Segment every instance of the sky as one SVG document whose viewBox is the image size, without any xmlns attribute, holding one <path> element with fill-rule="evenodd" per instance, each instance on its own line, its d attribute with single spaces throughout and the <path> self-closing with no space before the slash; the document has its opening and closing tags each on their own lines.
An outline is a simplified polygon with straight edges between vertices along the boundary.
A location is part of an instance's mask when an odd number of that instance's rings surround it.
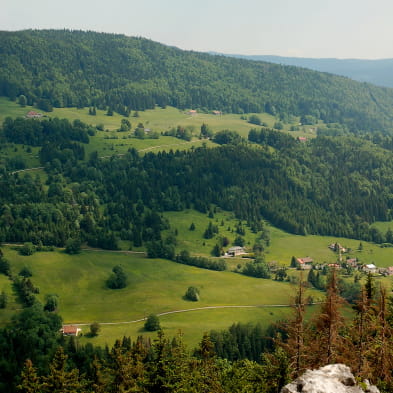
<svg viewBox="0 0 393 393">
<path fill-rule="evenodd" d="M 0 0 L 0 30 L 12 31 L 26 29 L 75 29 L 124 34 L 128 36 L 139 36 L 183 49 L 206 52 L 211 51 L 229 54 L 265 55 L 323 58 L 355 58 L 366 59 L 393 58 L 393 0 L 197 0 L 138 0 L 65 0 Z"/>
</svg>

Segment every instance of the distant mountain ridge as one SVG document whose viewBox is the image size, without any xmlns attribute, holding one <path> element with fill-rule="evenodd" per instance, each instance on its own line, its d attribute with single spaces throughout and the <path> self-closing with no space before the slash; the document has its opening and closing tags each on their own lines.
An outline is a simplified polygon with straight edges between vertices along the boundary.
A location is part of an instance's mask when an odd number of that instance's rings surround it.
<svg viewBox="0 0 393 393">
<path fill-rule="evenodd" d="M 36 103 L 42 110 L 49 110 L 53 107 L 94 107 L 111 110 L 126 115 L 132 110 L 140 110 L 169 105 L 182 109 L 218 110 L 229 113 L 256 113 L 267 112 L 289 122 L 295 116 L 311 116 L 324 122 L 345 124 L 351 132 L 381 131 L 393 133 L 393 90 L 351 80 L 347 78 L 296 67 L 181 50 L 142 38 L 128 37 L 123 35 L 80 31 L 58 30 L 28 30 L 15 32 L 0 31 L 0 95 L 16 99 L 21 96 L 29 104 Z"/>
<path fill-rule="evenodd" d="M 277 64 L 295 66 L 309 69 L 321 72 L 326 72 L 337 75 L 345 76 L 357 81 L 371 83 L 380 86 L 393 88 L 393 59 L 379 59 L 375 60 L 357 59 L 318 58 L 286 57 L 270 55 L 249 55 L 223 54 L 226 56 L 251 60 L 269 62 Z"/>
</svg>

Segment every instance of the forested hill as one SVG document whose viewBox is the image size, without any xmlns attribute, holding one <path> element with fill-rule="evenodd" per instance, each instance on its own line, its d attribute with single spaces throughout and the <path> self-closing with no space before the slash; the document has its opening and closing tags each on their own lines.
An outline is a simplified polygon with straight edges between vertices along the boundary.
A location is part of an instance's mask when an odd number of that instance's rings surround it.
<svg viewBox="0 0 393 393">
<path fill-rule="evenodd" d="M 251 60 L 268 62 L 285 65 L 290 65 L 298 67 L 308 68 L 315 71 L 332 73 L 332 74 L 345 76 L 358 81 L 371 83 L 380 86 L 393 87 L 393 77 L 392 73 L 393 59 L 377 59 L 373 60 L 365 59 L 348 59 L 326 58 L 314 58 L 292 57 L 287 57 L 268 55 L 242 55 L 233 54 L 227 56 Z"/>
<path fill-rule="evenodd" d="M 0 94 L 13 98 L 24 95 L 29 103 L 36 102 L 44 109 L 50 110 L 51 106 L 74 106 L 83 107 L 91 105 L 101 108 L 108 106 L 122 114 L 130 109 L 139 110 L 151 108 L 156 104 L 161 106 L 170 105 L 180 108 L 206 108 L 238 113 L 245 112 L 266 112 L 280 115 L 284 120 L 293 115 L 311 115 L 328 122 L 346 123 L 352 131 L 371 130 L 393 131 L 393 90 L 356 82 L 340 77 L 299 68 L 180 50 L 141 38 L 131 38 L 126 36 L 100 33 L 62 30 L 30 31 L 0 32 Z"/>
</svg>

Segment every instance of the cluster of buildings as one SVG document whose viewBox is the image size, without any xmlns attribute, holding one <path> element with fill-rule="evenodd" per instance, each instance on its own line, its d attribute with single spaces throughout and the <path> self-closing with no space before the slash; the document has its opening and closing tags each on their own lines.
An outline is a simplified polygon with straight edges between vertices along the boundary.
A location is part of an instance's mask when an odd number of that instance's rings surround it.
<svg viewBox="0 0 393 393">
<path fill-rule="evenodd" d="M 387 267 L 382 267 L 378 268 L 374 263 L 367 264 L 363 264 L 356 258 L 351 258 L 343 259 L 342 254 L 349 252 L 349 249 L 344 247 L 338 243 L 333 243 L 327 246 L 329 249 L 339 254 L 338 261 L 337 263 L 321 264 L 315 264 L 313 259 L 310 257 L 296 258 L 297 265 L 300 270 L 311 270 L 314 265 L 317 269 L 321 269 L 325 266 L 330 268 L 341 269 L 345 269 L 349 267 L 355 270 L 367 273 L 376 274 L 380 274 L 385 276 L 389 276 L 393 275 L 393 266 Z"/>
</svg>

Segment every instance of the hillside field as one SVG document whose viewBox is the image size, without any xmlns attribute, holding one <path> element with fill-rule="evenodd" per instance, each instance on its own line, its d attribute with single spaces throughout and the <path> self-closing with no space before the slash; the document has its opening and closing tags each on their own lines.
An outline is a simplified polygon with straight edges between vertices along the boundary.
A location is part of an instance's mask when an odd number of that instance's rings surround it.
<svg viewBox="0 0 393 393">
<path fill-rule="evenodd" d="M 44 304 L 46 295 L 55 294 L 59 297 L 59 312 L 65 323 L 122 322 L 138 320 L 152 313 L 159 314 L 165 312 L 211 306 L 288 304 L 294 291 L 293 285 L 286 283 L 279 283 L 269 279 L 260 279 L 248 277 L 228 271 L 218 272 L 187 266 L 164 260 L 147 259 L 138 255 L 112 252 L 85 251 L 78 255 L 70 256 L 61 251 L 43 253 L 39 252 L 29 257 L 19 255 L 16 251 L 6 247 L 3 252 L 11 264 L 12 273 L 17 274 L 23 266 L 29 267 L 33 273 L 32 282 L 41 290 L 37 298 Z M 192 343 L 200 338 L 204 332 L 213 329 L 223 329 L 235 322 L 259 321 L 265 324 L 281 318 L 289 311 L 285 308 L 265 308 L 245 309 L 239 308 L 195 311 L 163 316 L 161 319 L 164 330 L 173 336 L 179 328 L 184 332 L 185 340 Z M 141 323 L 102 326 L 102 332 L 96 342 L 111 342 L 120 335 L 124 334 L 133 336 L 144 333 Z M 114 266 L 120 264 L 128 275 L 128 285 L 125 289 L 113 290 L 106 288 L 105 282 Z M 200 302 L 192 302 L 182 299 L 186 289 L 192 285 L 198 287 L 201 293 Z M 0 313 L 2 324 L 9 320 L 11 312 L 18 308 L 11 295 L 10 307 Z M 12 293 L 9 281 L 2 277 L 1 285 L 8 293 Z M 316 296 L 322 296 L 318 291 L 311 291 Z"/>
<path fill-rule="evenodd" d="M 160 259 L 147 259 L 143 255 L 134 253 L 85 250 L 79 255 L 70 256 L 61 251 L 37 253 L 29 257 L 22 256 L 8 246 L 3 250 L 11 265 L 13 274 L 17 274 L 23 266 L 29 266 L 33 272 L 32 282 L 40 288 L 39 301 L 45 304 L 45 295 L 54 294 L 59 295 L 59 312 L 65 323 L 89 324 L 95 321 L 102 323 L 100 335 L 94 339 L 83 335 L 81 341 L 105 345 L 124 335 L 134 337 L 143 333 L 155 338 L 156 333 L 146 333 L 143 328 L 143 322 L 123 323 L 142 319 L 151 313 L 159 313 L 203 307 L 288 304 L 295 289 L 292 284 L 248 277 L 232 272 L 237 266 L 249 262 L 247 258 L 227 258 L 228 271 L 216 272 L 178 264 Z M 92 151 L 98 151 L 100 158 L 123 153 L 133 147 L 142 154 L 151 151 L 186 149 L 195 148 L 204 144 L 211 146 L 214 142 L 198 139 L 201 124 L 206 123 L 215 132 L 225 129 L 232 129 L 247 139 L 248 130 L 257 126 L 248 123 L 238 115 L 226 114 L 219 116 L 202 113 L 192 116 L 172 107 L 157 108 L 153 110 L 139 111 L 138 117 L 130 116 L 131 131 L 140 123 L 161 135 L 156 139 L 138 139 L 131 137 L 131 132 L 117 132 L 123 117 L 117 114 L 108 117 L 105 111 L 97 110 L 97 116 L 88 115 L 88 109 L 56 108 L 46 116 L 72 119 L 79 119 L 94 126 L 100 124 L 104 125 L 104 131 L 97 131 L 85 148 L 87 157 Z M 288 267 L 292 257 L 312 257 L 316 263 L 334 263 L 338 256 L 328 248 L 329 244 L 337 242 L 352 250 L 342 257 L 356 257 L 363 263 L 374 263 L 379 267 L 393 266 L 392 249 L 363 241 L 359 251 L 359 240 L 324 236 L 301 236 L 289 234 L 266 223 L 270 236 L 270 244 L 265 253 L 266 262 L 276 261 L 278 265 Z M 223 308 L 199 310 L 164 315 L 159 318 L 167 336 L 174 336 L 181 329 L 187 344 L 195 346 L 204 332 L 214 329 L 224 329 L 236 322 L 261 322 L 265 324 L 284 318 L 288 315 L 289 308 Z M 210 221 L 219 228 L 218 236 L 228 237 L 230 248 L 236 236 L 235 227 L 239 220 L 231 213 L 216 208 L 213 217 L 191 210 L 163 213 L 170 223 L 170 229 L 163 232 L 163 236 L 177 232 L 176 251 L 187 250 L 193 255 L 209 256 L 218 238 L 204 239 L 203 234 Z M 28 168 L 40 166 L 38 158 L 38 148 L 12 144 L 8 144 L 0 150 L 0 158 L 23 157 Z M 4 325 L 21 306 L 18 302 L 8 279 L 0 274 L 0 290 L 7 292 L 9 300 L 7 308 L 0 311 L 0 325 Z M 129 277 L 129 286 L 121 290 L 110 290 L 104 285 L 113 267 L 121 264 Z M 23 116 L 34 107 L 22 107 L 5 98 L 0 98 L 0 123 L 7 116 Z M 194 137 L 190 142 L 160 134 L 179 125 L 193 128 Z M 193 285 L 201 290 L 201 301 L 194 303 L 182 299 L 187 287 Z M 250 252 L 257 236 L 246 226 L 245 246 Z M 315 132 L 311 129 L 304 128 L 290 135 L 313 137 Z M 266 114 L 257 115 L 271 127 L 279 119 Z M 386 231 L 389 226 L 393 227 L 392 223 L 375 223 L 379 229 Z M 129 251 L 131 244 L 127 241 L 120 241 L 122 251 Z M 309 290 L 315 299 L 322 299 L 323 292 Z M 383 282 L 390 288 L 392 278 L 383 278 Z M 43 170 L 37 170 L 42 179 L 47 176 Z M 285 124 L 283 132 L 289 132 L 290 124 Z M 189 230 L 191 223 L 195 224 L 195 231 Z M 132 252 L 145 250 L 141 248 L 133 248 Z M 106 326 L 105 322 L 120 323 Z"/>
<path fill-rule="evenodd" d="M 304 236 L 294 235 L 267 224 L 270 237 L 270 245 L 266 250 L 265 258 L 267 262 L 276 261 L 279 265 L 289 267 L 292 256 L 299 257 L 312 257 L 317 263 L 333 263 L 337 261 L 338 255 L 328 248 L 329 244 L 338 242 L 345 248 L 352 249 L 347 253 L 343 254 L 343 258 L 356 258 L 364 264 L 374 263 L 379 267 L 393 266 L 392 248 L 383 248 L 374 243 L 339 237 L 310 235 Z M 203 233 L 210 221 L 219 226 L 219 235 L 227 237 L 232 243 L 236 235 L 234 228 L 238 221 L 232 213 L 223 211 L 216 212 L 213 219 L 209 219 L 207 215 L 191 210 L 180 212 L 165 212 L 164 216 L 168 218 L 171 225 L 171 229 L 179 232 L 177 250 L 187 249 L 193 254 L 209 255 L 217 239 L 203 239 Z M 245 238 L 246 247 L 252 247 L 256 236 L 247 226 Z M 393 226 L 393 222 L 389 223 L 377 223 L 381 228 Z M 189 231 L 192 221 L 195 225 L 195 231 Z M 364 249 L 358 249 L 361 242 Z M 243 258 L 234 259 L 241 262 Z"/>
<path fill-rule="evenodd" d="M 128 119 L 131 124 L 131 132 L 117 132 L 124 117 L 116 113 L 108 117 L 105 110 L 97 110 L 97 116 L 88 115 L 88 108 L 79 109 L 75 108 L 54 108 L 52 112 L 43 113 L 47 117 L 65 118 L 71 121 L 78 119 L 93 126 L 102 125 L 105 131 L 97 131 L 95 136 L 90 138 L 90 143 L 85 148 L 87 156 L 94 151 L 98 151 L 100 156 L 108 156 L 125 153 L 129 148 L 134 148 L 142 153 L 146 151 L 171 150 L 182 150 L 200 146 L 204 143 L 211 144 L 212 142 L 198 139 L 201 125 L 206 124 L 215 132 L 227 129 L 237 131 L 242 137 L 247 138 L 249 130 L 258 126 L 249 123 L 236 114 L 215 115 L 206 113 L 199 113 L 192 117 L 187 112 L 169 106 L 164 109 L 157 107 L 153 110 L 138 111 L 138 117 L 134 117 L 134 111 Z M 23 107 L 5 97 L 0 97 L 0 125 L 6 117 L 22 117 L 32 110 L 42 113 L 39 108 L 29 106 Z M 3 157 L 21 155 L 26 159 L 27 167 L 33 167 L 39 164 L 37 157 L 38 149 L 33 147 L 33 154 L 24 153 L 25 147 L 16 145 L 18 151 L 14 152 L 15 146 L 11 145 L 1 151 Z M 160 134 L 180 125 L 184 127 L 192 127 L 194 136 L 191 142 Z M 129 138 L 139 123 L 159 134 L 159 139 L 145 139 Z M 310 126 L 301 127 L 300 131 L 289 131 L 291 124 L 284 124 L 283 132 L 288 132 L 295 137 L 302 136 L 315 137 L 315 130 Z M 278 119 L 266 113 L 256 115 L 271 128 Z"/>
<path fill-rule="evenodd" d="M 16 250 L 4 246 L 5 255 L 11 263 L 12 273 L 17 274 L 24 265 L 30 267 L 33 273 L 32 282 L 40 288 L 39 300 L 44 304 L 46 294 L 57 294 L 59 298 L 59 312 L 65 323 L 89 324 L 93 322 L 128 322 L 141 319 L 152 313 L 158 314 L 172 311 L 215 306 L 234 306 L 277 304 L 288 304 L 296 288 L 288 283 L 248 277 L 230 271 L 218 272 L 187 266 L 160 259 L 147 259 L 143 255 L 134 253 L 85 250 L 81 254 L 70 256 L 61 251 L 36 253 L 28 257 L 19 255 Z M 328 244 L 336 241 L 354 250 L 347 255 L 357 257 L 364 263 L 373 262 L 380 266 L 389 266 L 391 262 L 391 250 L 363 241 L 363 251 L 356 251 L 360 241 L 319 236 L 295 236 L 269 226 L 271 244 L 266 253 L 266 261 L 275 261 L 288 268 L 292 254 L 298 257 L 311 256 L 316 262 L 334 262 L 338 256 L 327 248 Z M 289 308 L 226 308 L 200 310 L 164 315 L 159 318 L 165 333 L 171 337 L 181 331 L 187 344 L 194 347 L 206 331 L 224 329 L 237 322 L 260 322 L 265 324 L 285 318 L 288 314 Z M 216 239 L 203 239 L 203 232 L 209 221 L 226 223 L 223 227 L 219 226 L 221 235 L 227 235 L 231 240 L 234 235 L 228 228 L 233 226 L 237 221 L 229 212 L 218 211 L 212 219 L 203 214 L 191 210 L 180 213 L 176 212 L 165 213 L 171 224 L 171 230 L 178 229 L 178 250 L 187 249 L 193 254 L 208 255 Z M 142 322 L 108 325 L 102 324 L 99 336 L 94 338 L 83 337 L 81 342 L 92 342 L 103 345 L 125 335 L 135 337 L 141 334 L 155 337 L 156 333 L 145 333 Z M 106 289 L 105 282 L 114 266 L 121 264 L 130 279 L 128 287 L 121 290 Z M 0 312 L 0 321 L 3 326 L 20 306 L 6 277 L 0 275 L 0 290 L 5 290 L 9 295 L 9 306 Z M 182 299 L 186 289 L 191 285 L 200 288 L 202 299 L 198 302 L 190 302 Z M 248 261 L 243 258 L 227 258 L 228 269 L 231 270 Z M 246 228 L 245 240 L 251 245 L 256 237 Z M 315 299 L 321 300 L 325 294 L 315 290 L 307 290 Z M 393 281 L 388 277 L 377 279 L 390 289 Z M 196 227 L 195 231 L 189 231 L 189 226 L 192 221 Z M 84 331 L 88 333 L 88 326 L 83 326 Z M 292 270 L 291 275 L 299 273 Z"/>
</svg>

